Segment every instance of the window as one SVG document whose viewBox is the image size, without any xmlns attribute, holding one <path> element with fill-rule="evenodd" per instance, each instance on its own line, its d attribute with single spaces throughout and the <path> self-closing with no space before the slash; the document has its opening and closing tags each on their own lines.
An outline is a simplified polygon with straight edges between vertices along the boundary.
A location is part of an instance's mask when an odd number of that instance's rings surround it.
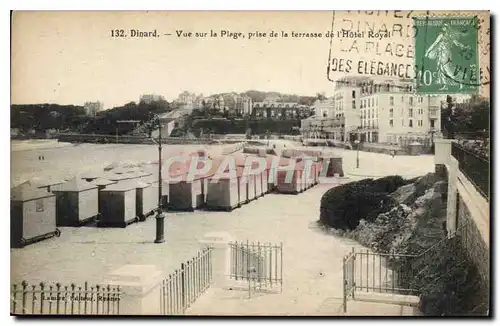
<svg viewBox="0 0 500 326">
<path fill-rule="evenodd" d="M 409 127 L 413 127 L 413 120 L 410 119 L 409 122 Z"/>
<path fill-rule="evenodd" d="M 430 120 L 430 127 L 433 128 L 435 127 L 435 120 Z"/>
<path fill-rule="evenodd" d="M 401 99 L 401 103 L 404 103 L 404 96 L 402 96 Z"/>
<path fill-rule="evenodd" d="M 356 101 L 354 100 L 352 100 L 352 109 L 356 109 Z"/>
<path fill-rule="evenodd" d="M 410 118 L 413 117 L 413 110 L 411 107 L 409 110 L 409 116 Z"/>
<path fill-rule="evenodd" d="M 352 98 L 356 98 L 356 92 L 354 89 L 352 92 Z"/>
<path fill-rule="evenodd" d="M 409 100 L 409 104 L 412 105 L 413 105 L 413 97 L 410 97 Z"/>
<path fill-rule="evenodd" d="M 371 102 L 370 104 L 371 100 L 369 98 L 367 101 L 367 106 L 370 107 L 370 106 Z"/>
<path fill-rule="evenodd" d="M 36 212 L 43 212 L 44 210 L 44 204 L 43 199 L 37 199 L 36 202 Z"/>
<path fill-rule="evenodd" d="M 393 127 L 394 125 L 393 119 L 390 119 L 389 122 L 390 127 Z"/>
<path fill-rule="evenodd" d="M 372 103 L 372 106 L 374 106 L 374 102 L 375 104 L 374 99 L 374 98 L 371 99 Z"/>
<path fill-rule="evenodd" d="M 421 127 L 423 126 L 423 120 L 418 120 L 418 126 Z"/>
<path fill-rule="evenodd" d="M 390 101 L 390 105 L 393 106 L 394 104 L 394 97 L 392 96 L 390 96 L 389 101 Z"/>
<path fill-rule="evenodd" d="M 393 112 L 394 114 L 392 107 L 389 111 L 389 116 L 392 117 L 393 117 Z"/>
</svg>

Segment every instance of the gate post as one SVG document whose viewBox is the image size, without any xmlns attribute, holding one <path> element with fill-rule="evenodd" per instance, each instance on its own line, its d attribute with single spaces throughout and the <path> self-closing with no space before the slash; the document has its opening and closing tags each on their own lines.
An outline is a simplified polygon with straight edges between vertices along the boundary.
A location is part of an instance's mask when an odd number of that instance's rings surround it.
<svg viewBox="0 0 500 326">
<path fill-rule="evenodd" d="M 344 315 L 347 311 L 347 292 L 346 294 L 347 288 L 346 269 L 346 258 L 344 255 L 343 260 L 343 283 L 342 281 L 343 287 L 343 307 Z"/>
<path fill-rule="evenodd" d="M 106 285 L 119 286 L 121 292 L 119 304 L 119 315 L 157 315 L 161 314 L 160 293 L 161 285 L 163 277 L 163 272 L 159 270 L 153 265 L 125 265 L 120 268 L 110 273 L 104 283 Z"/>
<path fill-rule="evenodd" d="M 212 260 L 211 264 L 212 268 L 212 278 L 211 287 L 216 288 L 226 288 L 230 274 L 230 261 L 231 257 L 230 252 L 230 244 L 233 240 L 232 236 L 226 232 L 211 232 L 204 235 L 202 239 L 198 243 L 213 248 L 212 255 Z"/>
</svg>

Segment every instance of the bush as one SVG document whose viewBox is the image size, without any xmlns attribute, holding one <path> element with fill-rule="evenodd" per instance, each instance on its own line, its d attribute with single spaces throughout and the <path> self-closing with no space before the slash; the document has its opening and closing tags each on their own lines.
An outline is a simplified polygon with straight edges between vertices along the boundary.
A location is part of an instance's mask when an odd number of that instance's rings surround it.
<svg viewBox="0 0 500 326">
<path fill-rule="evenodd" d="M 401 185 L 405 183 L 404 179 L 398 176 L 391 176 L 375 180 L 367 179 L 335 187 L 327 191 L 323 196 L 321 200 L 320 217 L 320 221 L 326 225 L 338 229 L 351 230 L 357 227 L 361 218 L 371 222 L 381 213 L 388 211 L 398 204 L 388 195 Z"/>
<path fill-rule="evenodd" d="M 418 288 L 423 289 L 420 310 L 427 316 L 442 316 L 465 315 L 470 313 L 485 314 L 488 307 L 488 298 L 481 297 L 479 289 L 481 286 L 479 282 L 480 277 L 476 265 L 471 262 L 467 257 L 461 245 L 459 236 L 443 243 L 438 250 L 432 252 L 413 264 L 413 269 L 419 272 L 410 280 L 409 285 L 413 288 Z"/>
</svg>

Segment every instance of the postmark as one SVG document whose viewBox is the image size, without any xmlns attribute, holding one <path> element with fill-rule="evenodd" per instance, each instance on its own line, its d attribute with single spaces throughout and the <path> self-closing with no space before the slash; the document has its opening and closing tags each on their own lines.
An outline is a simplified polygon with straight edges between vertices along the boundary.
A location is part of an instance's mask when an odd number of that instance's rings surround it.
<svg viewBox="0 0 500 326">
<path fill-rule="evenodd" d="M 443 18 L 413 17 L 416 31 L 414 38 L 415 48 L 415 67 L 417 87 L 417 92 L 425 94 L 448 93 L 463 93 L 467 94 L 476 93 L 482 83 L 478 59 L 478 40 L 477 17 L 473 17 Z"/>
</svg>

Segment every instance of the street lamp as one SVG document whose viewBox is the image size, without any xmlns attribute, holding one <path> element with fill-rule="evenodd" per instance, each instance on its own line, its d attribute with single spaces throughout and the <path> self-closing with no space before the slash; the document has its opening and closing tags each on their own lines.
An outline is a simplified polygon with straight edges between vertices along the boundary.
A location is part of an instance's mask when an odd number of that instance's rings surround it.
<svg viewBox="0 0 500 326">
<path fill-rule="evenodd" d="M 159 132 L 158 145 L 158 152 L 159 156 L 158 163 L 158 203 L 156 219 L 156 238 L 153 243 L 165 243 L 164 234 L 164 225 L 165 213 L 163 212 L 162 201 L 162 171 L 161 173 L 162 165 L 162 128 L 160 119 L 158 115 L 154 115 L 154 119 L 157 120 Z"/>
<path fill-rule="evenodd" d="M 356 164 L 356 168 L 359 168 L 359 148 L 360 140 L 358 139 L 356 139 L 355 142 L 357 144 L 356 148 L 357 146 L 357 153 Z"/>
</svg>

